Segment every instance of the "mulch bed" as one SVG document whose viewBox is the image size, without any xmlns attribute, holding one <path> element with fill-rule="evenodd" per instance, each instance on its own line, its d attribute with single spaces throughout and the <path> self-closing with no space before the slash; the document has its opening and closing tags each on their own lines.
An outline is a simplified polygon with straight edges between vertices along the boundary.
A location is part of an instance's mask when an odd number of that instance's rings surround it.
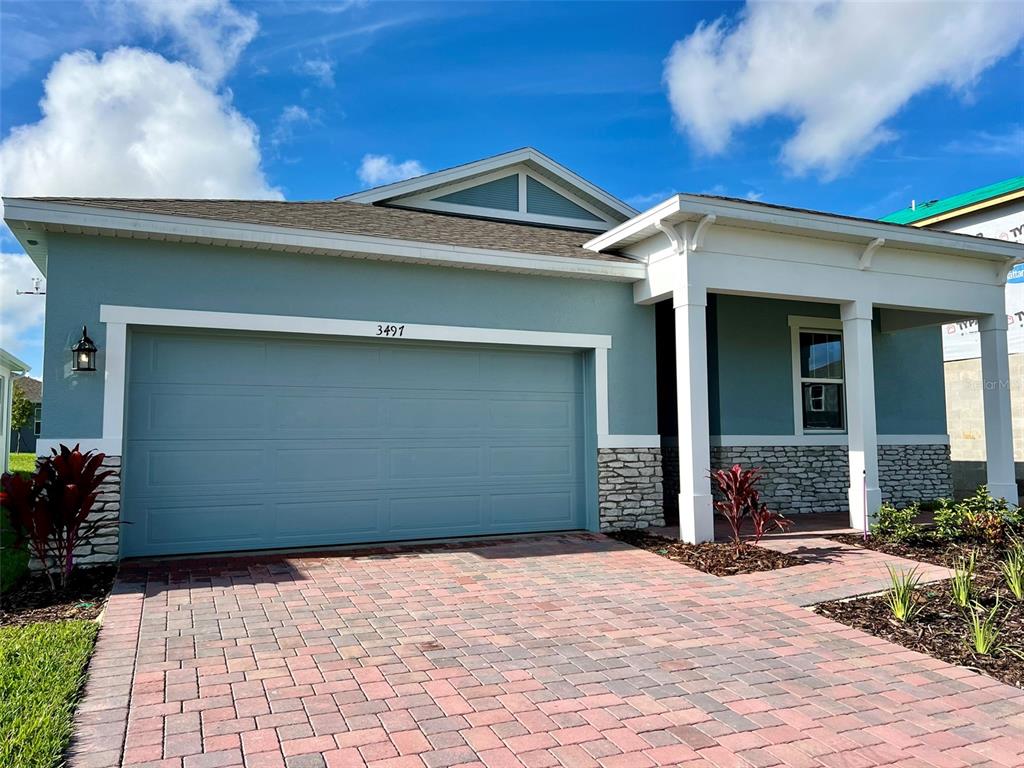
<svg viewBox="0 0 1024 768">
<path fill-rule="evenodd" d="M 716 576 L 728 576 L 766 571 L 803 565 L 806 561 L 786 554 L 747 544 L 738 552 L 733 544 L 722 542 L 690 544 L 662 536 L 635 530 L 625 530 L 605 533 L 611 538 Z"/>
<path fill-rule="evenodd" d="M 87 569 L 77 569 L 73 572 L 66 589 L 55 593 L 51 591 L 45 574 L 33 573 L 22 579 L 14 588 L 0 595 L 0 625 L 22 625 L 36 622 L 70 620 L 74 619 L 85 620 L 95 619 L 101 612 L 111 589 L 117 570 L 116 566 L 101 566 Z"/>
<path fill-rule="evenodd" d="M 949 579 L 920 586 L 917 593 L 923 600 L 923 608 L 910 624 L 905 624 L 894 619 L 883 595 L 823 603 L 815 607 L 818 613 L 910 649 L 924 653 L 947 662 L 973 669 L 1013 686 L 1024 689 L 1024 654 L 1024 633 L 1024 604 L 1015 600 L 1005 584 L 999 567 L 1005 553 L 998 547 L 940 542 L 924 539 L 909 543 L 897 543 L 870 536 L 866 540 L 860 535 L 841 534 L 829 537 L 847 544 L 863 547 L 909 559 L 950 567 L 973 550 L 976 555 L 975 596 L 986 612 L 994 606 L 997 590 L 1000 596 L 999 620 L 1001 649 L 991 656 L 977 656 L 970 647 L 970 635 L 964 611 L 952 601 Z"/>
</svg>

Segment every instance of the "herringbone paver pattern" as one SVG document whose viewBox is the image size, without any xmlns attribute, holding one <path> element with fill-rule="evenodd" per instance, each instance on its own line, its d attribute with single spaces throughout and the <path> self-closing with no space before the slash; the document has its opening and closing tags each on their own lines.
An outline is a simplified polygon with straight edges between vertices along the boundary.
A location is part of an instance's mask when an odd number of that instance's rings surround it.
<svg viewBox="0 0 1024 768">
<path fill-rule="evenodd" d="M 493 768 L 696 766 L 1024 766 L 1024 693 L 993 680 L 899 648 L 823 618 L 759 588 L 707 575 L 594 534 L 516 539 L 473 546 L 361 556 L 230 559 L 126 568 L 108 608 L 71 757 L 74 768 L 123 765 L 198 768 L 218 766 L 428 768 L 457 765 Z"/>
</svg>

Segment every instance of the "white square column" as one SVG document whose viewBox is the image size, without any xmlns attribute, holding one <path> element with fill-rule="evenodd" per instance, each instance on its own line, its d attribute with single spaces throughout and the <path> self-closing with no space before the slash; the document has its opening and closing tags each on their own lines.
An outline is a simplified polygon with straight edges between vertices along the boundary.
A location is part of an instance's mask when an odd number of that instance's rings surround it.
<svg viewBox="0 0 1024 768">
<path fill-rule="evenodd" d="M 690 544 L 714 540 L 714 522 L 710 478 L 710 440 L 706 319 L 707 293 L 703 288 L 687 287 L 675 293 L 673 301 L 675 328 L 676 374 L 680 477 L 679 509 L 680 539 Z"/>
<path fill-rule="evenodd" d="M 1008 346 L 1007 335 L 1008 321 L 1004 311 L 978 318 L 981 341 L 981 359 L 988 490 L 993 498 L 1003 498 L 1014 504 L 1019 503 L 1014 466 Z"/>
<path fill-rule="evenodd" d="M 842 317 L 850 481 L 848 494 L 851 528 L 864 531 L 872 522 L 881 504 L 881 493 L 878 474 L 878 445 L 876 419 L 872 327 L 872 306 L 870 302 L 856 301 L 841 304 Z"/>
</svg>

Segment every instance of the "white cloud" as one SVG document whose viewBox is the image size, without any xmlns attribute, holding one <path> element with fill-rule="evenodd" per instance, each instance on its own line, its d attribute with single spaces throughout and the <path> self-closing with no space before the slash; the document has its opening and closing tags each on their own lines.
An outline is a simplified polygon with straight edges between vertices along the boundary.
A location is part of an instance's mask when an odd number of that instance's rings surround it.
<svg viewBox="0 0 1024 768">
<path fill-rule="evenodd" d="M 168 35 L 181 55 L 193 64 L 214 82 L 220 81 L 234 67 L 243 51 L 256 34 L 259 27 L 256 15 L 239 11 L 227 0 L 120 0 L 113 8 L 123 23 L 129 26 L 140 26 L 154 36 Z"/>
<path fill-rule="evenodd" d="M 305 108 L 297 105 L 288 105 L 282 111 L 275 124 L 274 130 L 271 136 L 271 141 L 274 146 L 289 143 L 294 137 L 294 130 L 296 126 L 314 122 L 313 118 Z"/>
<path fill-rule="evenodd" d="M 139 49 L 120 48 L 101 56 L 85 51 L 65 55 L 55 63 L 45 82 L 39 122 L 14 128 L 0 144 L 0 177 L 3 195 L 86 195 L 109 196 L 281 198 L 281 192 L 268 183 L 262 170 L 257 127 L 231 106 L 230 95 L 215 92 L 194 68 Z"/>
<path fill-rule="evenodd" d="M 996 132 L 984 130 L 973 131 L 965 137 L 949 142 L 944 149 L 948 152 L 959 154 L 982 155 L 1008 155 L 1018 159 L 1024 156 L 1024 125 L 1015 125 L 1002 132 Z"/>
<path fill-rule="evenodd" d="M 42 345 L 42 325 L 44 313 L 44 297 L 36 295 L 18 295 L 17 290 L 32 290 L 32 278 L 40 277 L 40 273 L 27 255 L 19 253 L 0 253 L 0 346 L 33 366 L 35 376 L 41 374 L 39 363 Z"/>
<path fill-rule="evenodd" d="M 931 87 L 946 86 L 964 94 L 984 70 L 1013 50 L 1024 35 L 1024 13 L 1012 2 L 879 3 L 818 1 L 798 3 L 749 2 L 734 25 L 720 19 L 710 24 L 701 23 L 694 32 L 674 45 L 665 65 L 664 75 L 676 120 L 698 147 L 710 153 L 722 153 L 728 146 L 735 131 L 777 115 L 792 120 L 797 128 L 782 149 L 782 161 L 797 173 L 815 170 L 832 177 L 849 163 L 895 135 L 885 125 L 912 97 Z"/>
<path fill-rule="evenodd" d="M 323 87 L 332 88 L 335 86 L 334 71 L 334 63 L 326 59 L 307 59 L 302 61 L 298 68 L 299 72 L 310 76 L 319 82 Z"/>
<path fill-rule="evenodd" d="M 363 158 L 357 173 L 360 180 L 367 186 L 376 186 L 388 184 L 424 174 L 426 170 L 418 160 L 408 160 L 398 163 L 389 155 L 381 155 L 367 154 Z"/>
</svg>

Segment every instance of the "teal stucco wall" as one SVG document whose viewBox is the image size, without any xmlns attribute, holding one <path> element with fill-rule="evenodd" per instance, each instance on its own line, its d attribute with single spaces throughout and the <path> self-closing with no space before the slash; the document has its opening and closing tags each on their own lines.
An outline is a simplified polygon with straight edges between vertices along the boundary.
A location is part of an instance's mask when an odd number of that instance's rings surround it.
<svg viewBox="0 0 1024 768">
<path fill-rule="evenodd" d="M 717 435 L 793 435 L 794 429 L 791 334 L 788 318 L 793 315 L 839 319 L 839 308 L 835 305 L 723 295 L 713 296 L 708 313 L 709 374 L 711 433 Z M 880 333 L 875 315 L 874 352 L 877 427 L 880 434 L 946 434 L 945 401 L 940 328 L 932 327 L 889 333 Z"/>
<path fill-rule="evenodd" d="M 601 334 L 613 336 L 608 358 L 609 422 L 612 434 L 653 434 L 657 433 L 654 308 L 634 305 L 631 284 L 572 278 L 544 277 L 320 256 L 309 256 L 232 248 L 137 241 L 55 234 L 49 238 L 47 300 L 43 438 L 92 438 L 101 437 L 105 331 L 99 320 L 100 304 L 339 318 L 380 321 Z M 100 349 L 97 373 L 71 375 L 69 351 L 85 323 Z"/>
</svg>

